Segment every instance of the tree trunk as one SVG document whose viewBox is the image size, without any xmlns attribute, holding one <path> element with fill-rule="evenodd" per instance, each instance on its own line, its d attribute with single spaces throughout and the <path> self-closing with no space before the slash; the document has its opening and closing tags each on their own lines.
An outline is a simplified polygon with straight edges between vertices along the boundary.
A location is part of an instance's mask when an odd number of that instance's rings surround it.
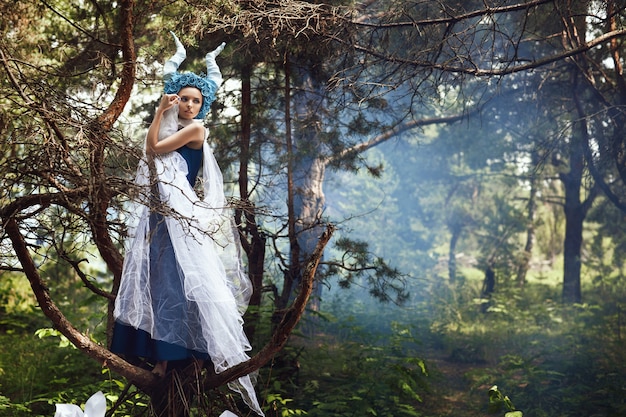
<svg viewBox="0 0 626 417">
<path fill-rule="evenodd" d="M 199 373 L 200 369 L 195 373 L 196 367 L 192 365 L 187 367 L 181 366 L 169 371 L 163 378 L 163 383 L 156 385 L 155 390 L 150 395 L 151 417 L 189 417 L 191 405 L 197 395 L 194 388 L 199 386 L 200 377 Z"/>
<path fill-rule="evenodd" d="M 517 277 L 517 283 L 519 287 L 524 287 L 526 282 L 526 276 L 529 269 L 530 260 L 532 256 L 532 252 L 534 244 L 535 234 L 535 223 L 536 205 L 537 183 L 536 175 L 532 174 L 530 178 L 530 186 L 529 197 L 527 207 L 527 222 L 526 241 L 522 256 L 518 266 Z M 532 160 L 532 171 L 534 171 L 538 163 L 538 154 L 534 149 L 531 156 Z"/>
<path fill-rule="evenodd" d="M 587 125 L 584 118 L 579 118 L 572 126 L 572 133 L 568 144 L 569 148 L 569 172 L 559 175 L 564 186 L 565 194 L 564 212 L 565 216 L 564 265 L 562 298 L 565 303 L 582 303 L 581 280 L 581 253 L 583 238 L 583 225 L 588 210 L 596 194 L 595 187 L 590 188 L 586 199 L 581 202 L 581 189 L 585 172 L 585 166 L 583 142 L 587 136 Z M 566 9 L 569 14 L 565 20 L 567 41 L 577 44 L 584 44 L 587 27 L 584 13 L 588 10 L 589 1 L 571 3 L 572 9 Z M 576 57 L 578 65 L 571 73 L 571 82 L 574 104 L 578 101 L 578 90 L 587 87 L 587 81 L 580 82 L 580 79 L 585 77 L 583 73 L 587 67 L 587 63 L 583 57 Z"/>
<path fill-rule="evenodd" d="M 290 177 L 293 193 L 290 198 L 289 204 L 294 213 L 294 232 L 297 243 L 292 244 L 292 250 L 296 249 L 296 254 L 292 253 L 291 267 L 277 307 L 284 308 L 295 295 L 294 291 L 298 286 L 301 279 L 300 267 L 313 252 L 317 242 L 324 229 L 320 222 L 325 200 L 322 186 L 325 175 L 326 161 L 323 157 L 321 134 L 322 121 L 319 110 L 324 109 L 323 97 L 324 89 L 323 83 L 313 77 L 311 68 L 302 68 L 292 61 L 286 71 L 295 86 L 291 98 L 292 106 L 286 108 L 286 114 L 290 114 L 293 107 L 293 130 L 287 131 L 288 145 L 293 145 L 290 154 Z M 321 288 L 316 279 L 309 307 L 314 309 L 319 305 Z M 291 126 L 290 117 L 286 126 Z"/>
<path fill-rule="evenodd" d="M 578 303 L 582 302 L 581 283 L 581 253 L 583 238 L 583 227 L 586 214 L 596 195 L 595 187 L 589 190 L 587 198 L 581 202 L 581 189 L 583 185 L 584 165 L 583 151 L 582 147 L 580 129 L 586 129 L 586 124 L 579 122 L 574 125 L 569 144 L 570 156 L 569 160 L 570 168 L 569 172 L 559 175 L 564 186 L 565 196 L 564 210 L 565 218 L 564 265 L 562 299 L 567 303 Z"/>
<path fill-rule="evenodd" d="M 241 72 L 242 84 L 241 127 L 239 172 L 238 181 L 241 202 L 241 206 L 235 210 L 235 217 L 239 228 L 247 239 L 242 238 L 242 244 L 248 259 L 248 275 L 253 285 L 253 293 L 250 299 L 248 311 L 245 323 L 245 330 L 249 339 L 253 339 L 257 324 L 262 297 L 265 249 L 265 238 L 258 229 L 253 202 L 249 199 L 249 185 L 248 170 L 250 158 L 251 130 L 252 121 L 251 114 L 252 107 L 251 100 L 251 83 L 252 65 L 248 64 L 243 67 Z"/>
<path fill-rule="evenodd" d="M 580 191 L 580 177 L 575 178 L 570 170 L 567 180 L 563 180 L 565 187 L 565 207 L 564 207 L 566 226 L 564 244 L 564 268 L 562 297 L 564 302 L 569 303 L 580 303 L 582 299 L 580 274 L 581 272 L 581 254 L 583 226 L 585 215 L 582 209 L 582 205 L 578 198 Z"/>
<path fill-rule="evenodd" d="M 456 248 L 457 244 L 462 232 L 462 225 L 459 223 L 454 223 L 451 227 L 451 235 L 449 247 L 448 270 L 448 274 L 449 282 L 452 284 L 456 282 L 457 269 L 456 262 Z"/>
</svg>

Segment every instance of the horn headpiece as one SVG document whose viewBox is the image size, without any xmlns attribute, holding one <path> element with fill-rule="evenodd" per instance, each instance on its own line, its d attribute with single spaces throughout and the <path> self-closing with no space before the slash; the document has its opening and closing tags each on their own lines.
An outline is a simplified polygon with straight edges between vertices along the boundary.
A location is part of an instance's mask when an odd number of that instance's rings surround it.
<svg viewBox="0 0 626 417">
<path fill-rule="evenodd" d="M 203 119 L 207 114 L 211 104 L 215 99 L 215 93 L 223 81 L 221 73 L 215 59 L 224 48 L 226 43 L 223 43 L 213 51 L 207 53 L 205 59 L 208 73 L 199 75 L 191 72 L 178 72 L 179 67 L 186 57 L 186 50 L 174 33 L 170 32 L 174 38 L 177 50 L 175 54 L 165 62 L 163 71 L 164 87 L 165 94 L 176 94 L 182 89 L 186 87 L 195 87 L 200 91 L 203 97 L 203 102 L 199 114 L 194 118 L 199 119 Z"/>
</svg>

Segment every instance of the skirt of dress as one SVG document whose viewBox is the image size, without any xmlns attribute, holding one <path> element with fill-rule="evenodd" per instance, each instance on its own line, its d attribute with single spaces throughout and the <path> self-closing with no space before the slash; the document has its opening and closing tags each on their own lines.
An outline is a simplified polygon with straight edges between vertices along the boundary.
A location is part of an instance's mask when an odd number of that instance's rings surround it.
<svg viewBox="0 0 626 417">
<path fill-rule="evenodd" d="M 127 358 L 143 358 L 153 362 L 164 361 L 175 361 L 193 358 L 205 360 L 209 360 L 209 354 L 192 350 L 184 347 L 165 342 L 152 339 L 148 333 L 142 330 L 116 322 L 114 326 L 114 335 L 112 339 L 111 351 Z"/>
<path fill-rule="evenodd" d="M 243 266 L 239 235 L 223 192 L 223 180 L 216 161 L 205 141 L 202 152 L 202 199 L 196 194 L 187 177 L 189 166 L 184 154 L 173 152 L 150 159 L 142 159 L 138 167 L 135 182 L 139 188 L 127 213 L 129 226 L 123 270 L 114 313 L 119 333 L 114 336 L 114 352 L 157 360 L 179 360 L 181 354 L 157 347 L 163 342 L 174 346 L 174 350 L 190 357 L 198 357 L 196 353 L 208 355 L 216 374 L 247 360 L 251 346 L 243 329 L 243 316 L 253 289 Z M 240 393 L 247 405 L 259 415 L 263 415 L 257 399 L 251 375 L 245 375 L 227 385 L 234 391 Z M 158 186 L 158 199 L 163 205 L 153 205 L 154 185 Z M 148 168 L 152 160 L 154 169 Z"/>
<path fill-rule="evenodd" d="M 155 314 L 155 327 L 160 328 L 159 333 L 181 333 L 178 337 L 179 341 L 190 338 L 192 331 L 196 337 L 200 331 L 200 319 L 197 306 L 185 297 L 183 286 L 183 278 L 177 263 L 174 251 L 163 216 L 154 212 L 150 217 L 150 281 L 149 286 L 153 310 Z M 207 353 L 189 349 L 184 346 L 153 339 L 148 332 L 116 321 L 110 350 L 114 353 L 132 357 L 139 357 L 154 361 L 173 360 L 181 360 L 189 358 L 206 359 L 210 358 Z M 182 321 L 186 326 L 179 326 Z"/>
</svg>

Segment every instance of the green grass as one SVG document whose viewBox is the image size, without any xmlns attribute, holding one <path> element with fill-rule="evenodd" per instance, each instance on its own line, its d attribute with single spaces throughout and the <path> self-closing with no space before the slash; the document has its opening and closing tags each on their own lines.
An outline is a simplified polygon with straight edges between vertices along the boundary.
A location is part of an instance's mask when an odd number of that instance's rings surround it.
<svg viewBox="0 0 626 417">
<path fill-rule="evenodd" d="M 33 334 L 12 333 L 0 335 L 0 343 L 3 347 L 0 357 L 0 394 L 11 403 L 10 411 L 5 411 L 2 416 L 54 416 L 54 403 L 84 401 L 92 394 L 98 390 L 103 379 L 99 365 L 74 348 L 60 348 L 58 339 L 40 339 Z M 20 411 L 26 409 L 30 410 L 27 412 Z"/>
<path fill-rule="evenodd" d="M 501 277 L 488 309 L 483 311 L 480 298 L 481 271 L 463 269 L 465 277 L 458 286 L 450 286 L 444 281 L 423 290 L 430 297 L 402 308 L 350 297 L 347 292 L 327 301 L 320 317 L 320 334 L 310 339 L 292 339 L 292 343 L 282 355 L 283 364 L 276 362 L 261 371 L 260 397 L 268 399 L 273 410 L 268 415 L 351 416 L 413 416 L 428 417 L 477 415 L 487 408 L 489 387 L 497 385 L 526 416 L 557 417 L 573 415 L 604 416 L 626 415 L 626 355 L 622 346 L 626 333 L 626 291 L 618 284 L 623 279 L 617 276 L 599 284 L 589 273 L 583 279 L 585 304 L 572 306 L 560 304 L 559 272 L 533 272 L 523 290 Z M 55 404 L 61 402 L 83 403 L 96 391 L 103 390 L 111 402 L 124 384 L 102 370 L 98 364 L 71 347 L 60 347 L 57 337 L 37 338 L 35 330 L 49 325 L 39 312 L 33 310 L 26 288 L 18 286 L 1 290 L 14 301 L 5 303 L 0 336 L 0 415 L 10 417 L 53 416 Z M 429 364 L 435 358 L 444 358 L 461 379 L 453 402 L 449 392 L 432 389 L 434 378 L 443 378 L 442 373 Z M 129 405 L 141 404 L 145 397 L 135 396 Z"/>
</svg>

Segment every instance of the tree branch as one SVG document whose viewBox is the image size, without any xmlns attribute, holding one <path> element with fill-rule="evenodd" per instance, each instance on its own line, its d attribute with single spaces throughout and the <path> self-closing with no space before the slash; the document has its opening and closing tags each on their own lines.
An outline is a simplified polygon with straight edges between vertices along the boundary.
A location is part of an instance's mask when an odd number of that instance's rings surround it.
<svg viewBox="0 0 626 417">
<path fill-rule="evenodd" d="M 582 138 L 581 138 L 583 154 L 588 166 L 589 171 L 594 181 L 594 186 L 591 191 L 596 190 L 596 186 L 600 188 L 608 199 L 623 213 L 626 213 L 626 204 L 621 201 L 620 197 L 613 192 L 608 184 L 604 181 L 603 177 L 595 163 L 590 145 L 590 140 L 585 112 L 579 97 L 574 87 L 573 92 L 574 101 L 582 126 L 580 130 L 582 134 Z M 590 196 L 586 201 L 593 200 L 593 198 L 591 198 L 592 192 L 589 192 Z M 592 196 L 595 197 L 595 192 Z"/>
<path fill-rule="evenodd" d="M 28 96 L 16 78 L 8 63 L 8 59 L 0 48 L 0 59 L 10 81 L 14 88 L 27 106 L 34 108 L 37 113 L 41 116 L 44 121 L 52 130 L 63 146 L 63 160 L 76 178 L 82 178 L 82 173 L 79 167 L 75 165 L 70 157 L 67 144 L 67 141 L 64 134 L 56 122 L 51 116 L 44 101 L 40 106 L 35 106 L 35 102 Z"/>
<path fill-rule="evenodd" d="M 113 100 L 107 108 L 93 123 L 91 128 L 87 130 L 91 148 L 90 159 L 91 180 L 93 185 L 93 191 L 90 197 L 90 208 L 93 213 L 91 227 L 94 240 L 104 260 L 114 275 L 114 281 L 112 293 L 116 294 L 122 269 L 123 259 L 113 242 L 108 229 L 107 220 L 107 212 L 111 195 L 108 186 L 105 181 L 106 175 L 104 166 L 106 139 L 106 133 L 110 131 L 113 125 L 117 121 L 130 97 L 134 83 L 136 70 L 135 66 L 136 56 L 133 36 L 134 20 L 134 0 L 125 0 L 121 2 L 120 13 L 120 36 L 123 61 L 123 68 L 119 87 Z"/>
<path fill-rule="evenodd" d="M 298 323 L 304 312 L 310 296 L 312 292 L 315 275 L 325 248 L 334 231 L 334 226 L 329 224 L 320 237 L 315 249 L 309 258 L 304 268 L 300 290 L 297 297 L 289 308 L 285 310 L 281 321 L 274 332 L 270 341 L 254 356 L 249 360 L 226 370 L 220 374 L 212 375 L 206 379 L 206 388 L 213 388 L 221 386 L 240 377 L 251 373 L 257 370 L 271 360 L 274 355 L 281 350 L 287 341 L 291 333 Z"/>
<path fill-rule="evenodd" d="M 419 127 L 436 124 L 452 123 L 468 117 L 480 109 L 477 108 L 469 112 L 455 115 L 420 119 L 402 123 L 389 129 L 383 133 L 369 140 L 343 150 L 336 154 L 326 157 L 324 162 L 329 164 L 340 160 L 351 154 L 358 154 L 387 141 L 392 138 L 405 132 Z"/>
<path fill-rule="evenodd" d="M 129 364 L 103 347 L 95 343 L 89 338 L 75 328 L 59 309 L 51 298 L 47 289 L 29 252 L 25 241 L 14 218 L 9 218 L 4 225 L 5 231 L 12 243 L 15 253 L 23 268 L 24 273 L 29 281 L 34 294 L 42 311 L 51 321 L 54 326 L 74 345 L 89 356 L 128 379 L 133 381 L 139 388 L 148 391 L 159 379 L 149 371 L 133 366 Z"/>
<path fill-rule="evenodd" d="M 606 33 L 573 49 L 565 50 L 557 54 L 523 64 L 507 66 L 499 69 L 483 69 L 475 67 L 462 67 L 436 63 L 429 61 L 423 61 L 407 59 L 385 54 L 370 48 L 356 44 L 350 44 L 347 40 L 331 34 L 327 37 L 343 45 L 350 46 L 358 51 L 375 57 L 387 62 L 408 65 L 421 68 L 433 69 L 445 72 L 471 75 L 479 77 L 496 76 L 502 76 L 538 68 L 585 52 L 603 43 L 626 35 L 626 29 L 621 29 Z"/>
<path fill-rule="evenodd" d="M 113 301 L 115 300 L 115 296 L 108 292 L 103 290 L 97 286 L 92 283 L 88 278 L 86 274 L 80 269 L 80 263 L 88 260 L 84 259 L 80 260 L 75 260 L 71 259 L 69 255 L 62 250 L 58 251 L 60 257 L 70 264 L 81 280 L 87 289 L 88 289 L 97 295 L 110 300 Z"/>
<path fill-rule="evenodd" d="M 63 192 L 40 194 L 33 194 L 20 197 L 14 200 L 5 206 L 0 208 L 0 218 L 7 219 L 12 218 L 18 213 L 34 206 L 40 206 L 45 207 L 56 204 L 66 207 L 68 207 L 67 203 L 68 201 L 86 197 L 89 191 L 87 187 L 83 187 Z"/>
<path fill-rule="evenodd" d="M 372 23 L 365 23 L 360 19 L 356 21 L 351 19 L 349 22 L 358 26 L 362 26 L 374 28 L 388 28 L 411 27 L 421 26 L 442 25 L 460 22 L 460 21 L 483 16 L 488 16 L 512 12 L 526 9 L 553 2 L 555 0 L 535 0 L 529 2 L 497 7 L 491 7 L 487 6 L 483 9 L 472 11 L 467 13 L 444 18 L 438 18 L 416 21 L 401 22 L 380 24 Z"/>
<path fill-rule="evenodd" d="M 107 108 L 97 119 L 95 124 L 101 129 L 106 132 L 110 131 L 113 125 L 118 119 L 121 114 L 131 95 L 134 84 L 136 71 L 136 55 L 133 35 L 134 25 L 134 0 L 125 0 L 121 2 L 120 13 L 120 36 L 123 65 L 119 87 L 113 100 Z"/>
</svg>

